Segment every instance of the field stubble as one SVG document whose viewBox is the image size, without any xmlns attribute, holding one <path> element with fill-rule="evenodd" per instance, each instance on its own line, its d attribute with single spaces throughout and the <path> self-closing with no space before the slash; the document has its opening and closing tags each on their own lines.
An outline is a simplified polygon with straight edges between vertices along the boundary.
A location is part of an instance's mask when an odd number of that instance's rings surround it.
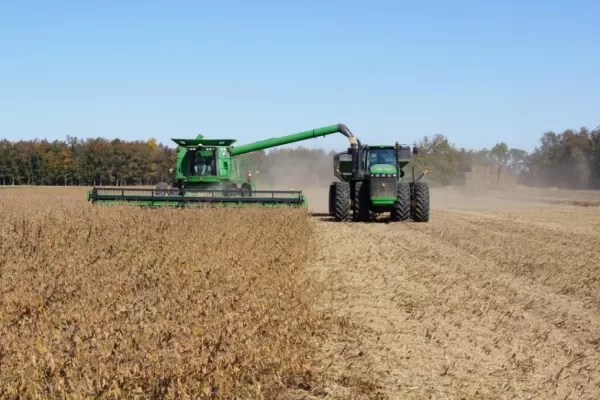
<svg viewBox="0 0 600 400">
<path fill-rule="evenodd" d="M 330 285 L 327 305 L 361 328 L 363 336 L 358 350 L 370 359 L 354 366 L 377 375 L 390 398 L 576 398 L 595 399 L 600 397 L 600 259 L 600 208 L 547 204 L 552 198 L 551 191 L 532 193 L 486 193 L 470 196 L 451 190 L 432 190 L 432 220 L 427 224 L 386 224 L 331 223 L 327 217 L 321 217 L 318 239 L 322 250 L 313 269 Z M 578 198 L 561 193 L 553 199 Z M 589 192 L 587 201 L 594 201 Z"/>
</svg>

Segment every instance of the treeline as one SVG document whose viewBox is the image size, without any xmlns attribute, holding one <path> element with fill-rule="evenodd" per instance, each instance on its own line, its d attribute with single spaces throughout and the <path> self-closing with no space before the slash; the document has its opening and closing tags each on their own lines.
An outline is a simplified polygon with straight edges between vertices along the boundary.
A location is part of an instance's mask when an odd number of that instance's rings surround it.
<svg viewBox="0 0 600 400">
<path fill-rule="evenodd" d="M 0 183 L 4 185 L 136 185 L 153 184 L 169 178 L 169 170 L 174 164 L 176 155 L 175 150 L 158 143 L 153 139 L 146 141 L 137 141 L 109 140 L 98 138 L 86 140 L 68 136 L 66 141 L 57 141 L 37 140 L 10 142 L 6 140 L 0 140 Z"/>
<path fill-rule="evenodd" d="M 430 179 L 439 184 L 448 185 L 457 181 L 461 173 L 470 171 L 472 167 L 490 165 L 507 167 L 518 176 L 518 183 L 528 186 L 543 187 L 555 187 L 569 189 L 600 189 L 600 127 L 591 131 L 584 127 L 577 131 L 571 129 L 558 133 L 550 131 L 543 134 L 537 147 L 530 153 L 518 148 L 511 148 L 503 141 L 488 149 L 475 150 L 455 147 L 444 135 L 437 135 L 431 138 L 426 137 L 417 143 L 421 153 L 415 159 L 415 166 L 431 168 Z"/>
<path fill-rule="evenodd" d="M 162 181 L 172 182 L 172 174 L 168 171 L 174 167 L 176 154 L 174 148 L 158 143 L 153 139 L 146 141 L 131 141 L 67 137 L 66 141 L 52 141 L 40 140 L 12 142 L 5 140 L 0 140 L 0 185 L 151 185 Z M 531 154 L 521 149 L 512 148 L 502 141 L 489 149 L 469 149 L 456 147 L 447 137 L 440 135 L 425 137 L 416 144 L 421 151 L 413 162 L 418 171 L 426 166 L 430 171 L 427 178 L 430 182 L 441 185 L 450 185 L 459 180 L 461 174 L 478 165 L 504 165 L 519 176 L 519 183 L 530 186 L 578 189 L 600 189 L 600 127 L 593 130 L 582 128 L 578 131 L 568 130 L 561 133 L 547 132 L 541 136 L 539 145 Z M 325 186 L 334 179 L 332 154 L 323 150 L 300 147 L 294 149 L 278 148 L 249 154 L 243 157 L 250 162 L 252 170 L 256 173 L 261 186 Z"/>
<path fill-rule="evenodd" d="M 11 142 L 5 139 L 0 140 L 0 185 L 153 185 L 159 182 L 172 182 L 174 175 L 169 171 L 175 166 L 176 156 L 176 149 L 159 143 L 154 139 L 139 141 L 108 140 L 103 138 L 81 139 L 74 137 L 68 137 L 65 141 L 36 140 Z M 293 183 L 297 185 L 311 185 L 331 180 L 333 176 L 331 155 L 321 150 L 298 148 L 296 149 L 274 149 L 270 152 L 260 151 L 243 156 L 249 160 L 252 171 L 257 171 L 262 185 L 273 185 Z M 323 175 L 324 170 L 332 173 L 326 179 Z"/>
</svg>

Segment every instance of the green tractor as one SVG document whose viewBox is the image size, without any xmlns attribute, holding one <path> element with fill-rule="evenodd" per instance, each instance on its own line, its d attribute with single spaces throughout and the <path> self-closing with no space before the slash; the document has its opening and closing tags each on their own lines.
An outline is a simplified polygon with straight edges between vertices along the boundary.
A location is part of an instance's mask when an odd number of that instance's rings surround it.
<svg viewBox="0 0 600 400">
<path fill-rule="evenodd" d="M 183 207 L 200 205 L 227 206 L 305 206 L 306 201 L 301 190 L 257 190 L 255 180 L 245 160 L 238 156 L 299 141 L 340 133 L 347 137 L 351 145 L 356 144 L 356 140 L 345 125 L 338 124 L 234 147 L 235 139 L 207 139 L 200 135 L 195 138 L 185 139 L 171 139 L 178 145 L 176 163 L 173 170 L 175 181 L 173 187 L 163 182 L 153 188 L 94 187 L 88 192 L 87 197 L 92 203 L 105 204 L 116 204 L 127 203 L 136 205 L 157 207 L 164 206 Z"/>
<path fill-rule="evenodd" d="M 410 219 L 416 222 L 429 222 L 430 204 L 428 184 L 420 179 L 427 173 L 427 169 L 415 180 L 414 168 L 412 168 L 412 180 L 408 180 L 405 170 L 410 161 L 411 156 L 411 146 L 402 146 L 397 143 L 393 146 L 387 145 L 376 146 L 362 145 L 359 141 L 351 145 L 347 152 L 336 154 L 333 162 L 335 176 L 341 181 L 331 183 L 329 193 L 329 214 L 337 221 L 345 221 L 351 219 L 355 221 L 369 221 L 379 214 L 389 212 L 391 221 L 406 221 Z M 413 147 L 412 154 L 418 154 L 418 149 Z"/>
</svg>

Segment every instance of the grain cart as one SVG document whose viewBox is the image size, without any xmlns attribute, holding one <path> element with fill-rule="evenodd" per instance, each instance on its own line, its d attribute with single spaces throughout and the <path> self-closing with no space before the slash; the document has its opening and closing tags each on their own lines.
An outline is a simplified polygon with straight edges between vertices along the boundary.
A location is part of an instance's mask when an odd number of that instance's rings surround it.
<svg viewBox="0 0 600 400">
<path fill-rule="evenodd" d="M 178 146 L 174 171 L 175 184 L 171 187 L 164 182 L 153 188 L 94 187 L 87 194 L 88 200 L 94 203 L 112 204 L 117 203 L 131 203 L 144 206 L 168 206 L 181 207 L 197 205 L 242 206 L 258 205 L 263 206 L 305 206 L 306 201 L 301 190 L 290 190 L 280 191 L 256 189 L 255 179 L 242 158 L 236 157 L 242 155 L 299 141 L 340 133 L 347 137 L 352 146 L 356 141 L 349 129 L 343 123 L 233 147 L 235 139 L 208 139 L 199 134 L 196 138 L 184 139 L 176 138 L 172 139 Z"/>
<path fill-rule="evenodd" d="M 368 221 L 378 214 L 389 212 L 391 221 L 405 221 L 411 219 L 416 222 L 428 222 L 430 205 L 428 184 L 419 180 L 427 173 L 426 169 L 416 180 L 414 169 L 412 167 L 412 180 L 409 180 L 405 170 L 410 161 L 411 156 L 411 146 L 402 146 L 397 143 L 393 146 L 388 145 L 364 146 L 359 141 L 351 145 L 347 152 L 336 154 L 333 161 L 334 174 L 341 181 L 332 183 L 329 190 L 329 213 L 337 221 L 344 221 L 350 219 L 357 221 Z M 418 149 L 413 147 L 412 154 L 418 154 Z"/>
</svg>

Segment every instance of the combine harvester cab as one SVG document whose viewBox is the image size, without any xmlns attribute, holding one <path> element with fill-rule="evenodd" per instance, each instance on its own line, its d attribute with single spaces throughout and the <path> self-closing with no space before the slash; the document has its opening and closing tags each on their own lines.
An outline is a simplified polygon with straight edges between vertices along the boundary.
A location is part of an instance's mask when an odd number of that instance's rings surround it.
<svg viewBox="0 0 600 400">
<path fill-rule="evenodd" d="M 255 179 L 244 159 L 236 156 L 335 133 L 341 133 L 349 138 L 350 144 L 355 143 L 355 139 L 345 125 L 338 124 L 234 147 L 235 139 L 206 139 L 201 134 L 193 139 L 171 139 L 178 145 L 176 164 L 174 169 L 175 183 L 172 187 L 165 183 L 161 183 L 154 188 L 93 187 L 88 193 L 88 200 L 95 204 L 132 204 L 151 207 L 228 206 L 300 207 L 308 205 L 301 190 L 257 190 Z"/>
</svg>

